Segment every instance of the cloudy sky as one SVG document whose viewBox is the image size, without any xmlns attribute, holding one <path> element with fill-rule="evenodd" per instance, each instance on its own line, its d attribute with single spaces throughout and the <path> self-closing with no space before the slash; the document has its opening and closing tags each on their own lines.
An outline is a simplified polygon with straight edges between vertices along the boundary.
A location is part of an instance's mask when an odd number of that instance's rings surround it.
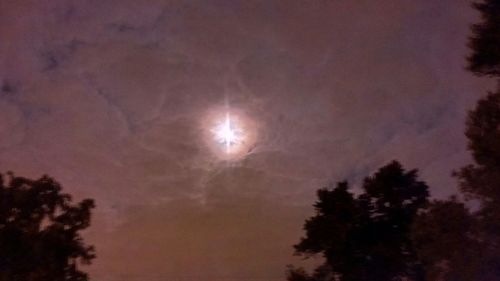
<svg viewBox="0 0 500 281">
<path fill-rule="evenodd" d="M 94 197 L 97 204 L 93 224 L 86 236 L 97 247 L 98 257 L 89 269 L 95 281 L 218 280 L 283 280 L 286 263 L 296 262 L 291 246 L 299 240 L 303 221 L 311 214 L 316 189 L 347 178 L 353 184 L 394 158 L 408 168 L 419 168 L 421 177 L 431 185 L 432 195 L 441 199 L 456 191 L 450 172 L 468 161 L 463 134 L 464 114 L 491 85 L 464 71 L 468 26 L 477 19 L 467 0 L 275 0 L 213 0 L 193 1 L 147 0 L 22 0 L 0 0 L 0 169 L 31 177 L 49 174 L 62 183 L 66 191 L 79 198 Z M 228 107 L 244 120 L 252 139 L 236 158 L 222 158 L 210 135 L 213 117 Z"/>
</svg>

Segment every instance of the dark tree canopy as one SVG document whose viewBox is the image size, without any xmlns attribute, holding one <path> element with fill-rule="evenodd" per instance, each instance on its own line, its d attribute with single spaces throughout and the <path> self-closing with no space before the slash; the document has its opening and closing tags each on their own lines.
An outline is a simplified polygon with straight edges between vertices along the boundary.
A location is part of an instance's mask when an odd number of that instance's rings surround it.
<svg viewBox="0 0 500 281">
<path fill-rule="evenodd" d="M 88 280 L 87 274 L 79 270 L 79 264 L 89 264 L 94 257 L 94 248 L 84 243 L 80 231 L 88 227 L 90 223 L 91 211 L 95 204 L 89 198 L 76 204 L 72 204 L 70 195 L 61 193 L 61 185 L 48 176 L 35 180 L 9 175 L 6 183 L 4 175 L 0 175 L 0 281 L 84 281 Z"/>
<path fill-rule="evenodd" d="M 427 211 L 418 216 L 412 232 L 413 238 L 419 257 L 424 263 L 429 280 L 457 281 L 489 281 L 497 280 L 500 275 L 500 107 L 500 89 L 496 92 L 490 93 L 484 98 L 479 100 L 475 109 L 470 112 L 466 124 L 466 130 L 465 134 L 468 140 L 468 148 L 472 155 L 474 163 L 466 166 L 453 174 L 457 177 L 461 192 L 468 198 L 477 200 L 480 204 L 479 210 L 471 214 L 463 204 L 454 199 L 446 201 L 436 201 L 428 206 Z"/>
<path fill-rule="evenodd" d="M 500 90 L 495 93 L 490 93 L 484 98 L 478 101 L 475 109 L 471 112 L 469 114 L 466 124 L 466 130 L 465 134 L 468 140 L 468 147 L 472 154 L 477 165 L 484 167 L 500 167 L 500 132 L 499 128 L 500 124 Z"/>
<path fill-rule="evenodd" d="M 479 200 L 480 204 L 480 210 L 475 214 L 478 226 L 476 235 L 481 242 L 482 262 L 481 273 L 486 276 L 479 280 L 497 280 L 495 276 L 500 276 L 500 89 L 495 92 L 490 93 L 484 98 L 479 100 L 475 109 L 469 113 L 468 119 L 466 125 L 466 134 L 468 141 L 468 147 L 474 159 L 474 163 L 466 166 L 454 173 L 458 179 L 460 188 L 469 198 L 473 198 Z"/>
<path fill-rule="evenodd" d="M 311 277 L 299 269 L 289 272 L 289 280 L 306 280 L 375 281 L 402 280 L 406 277 L 415 280 L 422 280 L 423 276 L 421 265 L 418 260 L 412 242 L 410 234 L 411 226 L 417 214 L 427 204 L 428 188 L 426 184 L 418 180 L 416 170 L 405 171 L 399 163 L 395 161 L 383 167 L 374 176 L 366 178 L 363 184 L 363 193 L 356 197 L 348 189 L 348 185 L 345 181 L 340 183 L 333 189 L 322 189 L 318 191 L 318 200 L 315 204 L 316 215 L 306 221 L 304 228 L 306 235 L 295 247 L 296 253 L 300 255 L 308 255 L 321 254 L 325 259 L 325 264 L 318 268 Z"/>
<path fill-rule="evenodd" d="M 419 225 L 420 232 L 415 234 L 417 239 L 427 245 L 427 252 L 422 253 L 426 260 L 445 258 L 448 268 L 440 273 L 446 273 L 444 280 L 497 280 L 500 275 L 500 87 L 495 92 L 491 92 L 485 97 L 479 100 L 474 110 L 469 113 L 467 121 L 465 134 L 468 140 L 468 148 L 472 155 L 474 162 L 453 173 L 458 178 L 460 190 L 469 198 L 476 199 L 480 204 L 478 212 L 471 214 L 456 202 L 448 202 L 448 205 L 435 205 L 426 216 L 421 218 Z M 468 58 L 468 69 L 478 76 L 485 76 L 500 77 L 500 0 L 483 0 L 472 5 L 481 12 L 481 22 L 473 25 L 471 37 L 469 43 L 472 53 Z M 455 249 L 461 245 L 461 250 L 457 254 Z"/>
<path fill-rule="evenodd" d="M 472 54 L 468 58 L 468 69 L 477 75 L 484 76 L 500 76 L 500 0 L 484 0 L 473 5 L 476 9 L 480 11 L 482 20 L 481 22 L 472 26 L 472 35 L 469 40 L 469 46 L 472 50 Z"/>
<path fill-rule="evenodd" d="M 480 256 L 481 252 L 480 244 L 477 238 L 477 233 L 475 217 L 471 214 L 464 204 L 460 202 L 454 197 L 449 200 L 443 201 L 435 201 L 430 204 L 425 211 L 420 214 L 415 221 L 412 228 L 412 239 L 418 255 L 424 266 L 427 280 L 456 281 L 473 281 L 482 280 L 479 273 L 482 260 Z"/>
<path fill-rule="evenodd" d="M 455 174 L 459 180 L 460 187 L 463 192 L 470 197 L 475 198 L 480 200 L 482 205 L 482 217 L 485 218 L 489 217 L 488 224 L 498 222 L 494 228 L 500 227 L 500 188 L 500 89 L 495 93 L 490 93 L 484 98 L 479 101 L 475 109 L 470 112 L 466 125 L 466 135 L 468 139 L 468 147 L 472 154 L 475 163 L 465 166 Z M 500 229 L 498 229 L 498 234 L 500 237 Z"/>
</svg>

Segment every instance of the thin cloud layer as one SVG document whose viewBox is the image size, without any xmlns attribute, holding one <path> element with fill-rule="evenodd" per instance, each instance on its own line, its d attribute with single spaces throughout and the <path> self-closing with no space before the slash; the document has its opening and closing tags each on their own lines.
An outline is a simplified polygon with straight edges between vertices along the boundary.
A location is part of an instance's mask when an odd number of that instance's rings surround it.
<svg viewBox="0 0 500 281">
<path fill-rule="evenodd" d="M 355 183 L 389 160 L 400 159 L 407 168 L 418 168 L 435 196 L 444 197 L 456 191 L 449 172 L 467 162 L 463 132 L 465 112 L 488 86 L 467 74 L 463 68 L 468 28 L 475 16 L 467 1 L 393 1 L 177 1 L 159 0 L 137 1 L 0 1 L 0 168 L 28 176 L 52 175 L 77 197 L 94 197 L 98 205 L 94 225 L 87 235 L 98 247 L 98 258 L 92 268 L 92 275 L 103 281 L 161 280 L 165 279 L 190 280 L 203 276 L 206 281 L 238 278 L 276 280 L 281 278 L 286 264 L 292 261 L 292 244 L 299 240 L 301 223 L 310 214 L 315 190 L 333 181 L 348 179 Z M 211 110 L 223 107 L 226 103 L 251 118 L 258 128 L 254 145 L 238 161 L 223 161 L 211 150 L 206 138 L 205 118 Z"/>
</svg>

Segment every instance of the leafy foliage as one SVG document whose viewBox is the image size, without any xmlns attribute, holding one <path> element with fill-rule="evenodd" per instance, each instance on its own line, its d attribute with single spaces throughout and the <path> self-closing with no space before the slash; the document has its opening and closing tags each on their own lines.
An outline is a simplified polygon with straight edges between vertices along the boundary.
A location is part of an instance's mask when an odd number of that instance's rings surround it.
<svg viewBox="0 0 500 281">
<path fill-rule="evenodd" d="M 426 273 L 427 280 L 458 281 L 471 281 L 480 280 L 478 272 L 480 269 L 482 258 L 480 257 L 481 251 L 480 244 L 477 235 L 476 222 L 475 218 L 469 211 L 464 204 L 453 197 L 449 200 L 443 201 L 434 201 L 427 207 L 425 211 L 418 215 L 412 227 L 411 235 L 419 258 L 423 263 Z"/>
<path fill-rule="evenodd" d="M 294 272 L 289 273 L 289 280 L 330 280 L 351 281 L 376 280 L 403 280 L 407 277 L 419 280 L 423 277 L 422 269 L 415 252 L 410 235 L 411 225 L 417 214 L 427 202 L 428 194 L 428 188 L 425 183 L 417 180 L 417 174 L 415 170 L 405 171 L 399 163 L 395 161 L 383 167 L 374 176 L 366 178 L 363 184 L 363 193 L 356 197 L 349 191 L 347 182 L 341 182 L 332 190 L 324 189 L 318 190 L 318 200 L 315 204 L 316 215 L 306 221 L 304 228 L 306 235 L 295 247 L 296 253 L 300 255 L 310 255 L 321 254 L 325 259 L 325 264 L 317 269 L 311 277 L 299 269 Z"/>
<path fill-rule="evenodd" d="M 469 65 L 468 66 L 469 70 L 480 76 L 500 76 L 500 0 L 485 0 L 481 2 L 472 4 L 474 7 L 481 12 L 482 22 L 472 26 L 472 35 L 469 40 L 469 46 L 473 52 L 468 58 Z"/>
<path fill-rule="evenodd" d="M 4 176 L 0 174 L 0 281 L 84 281 L 88 280 L 87 274 L 79 270 L 79 264 L 89 264 L 95 256 L 93 247 L 85 244 L 79 232 L 90 225 L 91 210 L 94 206 L 94 201 L 86 199 L 76 204 L 72 204 L 70 195 L 61 193 L 61 185 L 49 177 L 45 176 L 37 180 L 31 180 L 9 174 L 7 184 Z"/>
<path fill-rule="evenodd" d="M 461 190 L 470 198 L 477 199 L 480 204 L 480 208 L 476 215 L 477 223 L 477 237 L 481 242 L 482 262 L 482 266 L 479 270 L 484 277 L 480 277 L 485 280 L 495 280 L 496 276 L 500 276 L 500 89 L 496 92 L 490 93 L 478 102 L 476 108 L 470 112 L 466 126 L 466 135 L 468 139 L 468 147 L 472 154 L 475 163 L 467 165 L 454 174 L 458 179 Z"/>
</svg>

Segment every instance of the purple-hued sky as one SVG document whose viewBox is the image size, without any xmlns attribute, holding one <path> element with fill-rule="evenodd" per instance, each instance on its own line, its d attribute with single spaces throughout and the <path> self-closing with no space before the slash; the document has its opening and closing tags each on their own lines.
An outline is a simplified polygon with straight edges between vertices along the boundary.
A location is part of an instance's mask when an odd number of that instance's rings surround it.
<svg viewBox="0 0 500 281">
<path fill-rule="evenodd" d="M 394 158 L 400 160 L 406 168 L 419 168 L 422 179 L 429 183 L 433 196 L 443 198 L 456 191 L 450 172 L 468 161 L 463 130 L 466 112 L 491 84 L 464 71 L 468 26 L 477 19 L 467 0 L 292 0 L 206 0 L 202 1 L 136 0 L 106 1 L 100 0 L 0 1 L 0 169 L 33 178 L 47 173 L 62 183 L 66 191 L 79 198 L 92 197 L 98 203 L 87 239 L 97 247 L 97 258 L 89 269 L 93 280 L 103 281 L 168 280 L 284 280 L 285 265 L 298 260 L 292 257 L 292 245 L 299 240 L 304 219 L 311 215 L 316 189 L 346 178 L 354 183 Z M 251 145 L 236 159 L 228 160 L 215 153 L 207 134 L 208 116 L 228 106 L 249 120 L 255 130 Z"/>
</svg>

